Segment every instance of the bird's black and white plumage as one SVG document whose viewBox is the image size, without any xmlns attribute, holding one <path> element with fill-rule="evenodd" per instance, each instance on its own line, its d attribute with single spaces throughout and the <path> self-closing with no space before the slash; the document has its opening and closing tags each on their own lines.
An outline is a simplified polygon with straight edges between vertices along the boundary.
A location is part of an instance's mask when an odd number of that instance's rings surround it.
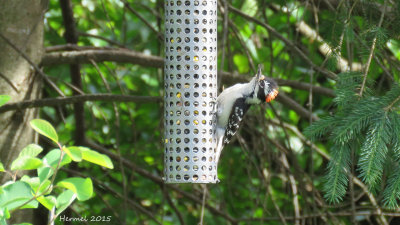
<svg viewBox="0 0 400 225">
<path fill-rule="evenodd" d="M 217 97 L 217 107 L 215 116 L 216 118 L 216 124 L 215 135 L 217 142 L 216 155 L 217 165 L 224 145 L 228 144 L 239 128 L 241 121 L 251 105 L 259 104 L 264 101 L 269 102 L 273 100 L 278 94 L 276 82 L 271 79 L 264 77 L 261 73 L 260 65 L 257 74 L 249 83 L 237 84 L 226 89 Z"/>
</svg>

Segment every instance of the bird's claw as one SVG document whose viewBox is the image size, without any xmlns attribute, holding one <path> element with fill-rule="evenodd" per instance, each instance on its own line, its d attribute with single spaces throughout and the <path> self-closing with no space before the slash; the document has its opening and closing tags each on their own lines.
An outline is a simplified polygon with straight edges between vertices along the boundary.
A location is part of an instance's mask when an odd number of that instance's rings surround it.
<svg viewBox="0 0 400 225">
<path fill-rule="evenodd" d="M 213 108 L 211 112 L 211 116 L 212 115 L 216 114 L 217 110 L 216 111 L 217 106 L 216 108 L 217 104 L 217 100 L 215 97 L 209 102 L 213 104 Z"/>
</svg>

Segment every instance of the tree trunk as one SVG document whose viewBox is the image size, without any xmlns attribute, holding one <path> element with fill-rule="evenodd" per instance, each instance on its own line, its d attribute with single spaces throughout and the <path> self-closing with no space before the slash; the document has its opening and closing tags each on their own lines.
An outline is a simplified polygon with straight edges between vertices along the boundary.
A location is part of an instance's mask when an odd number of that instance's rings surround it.
<svg viewBox="0 0 400 225">
<path fill-rule="evenodd" d="M 16 50 L 2 38 L 0 38 L 0 94 L 11 96 L 11 102 L 16 102 L 31 99 L 37 99 L 40 95 L 41 80 L 31 65 L 21 56 L 21 52 L 25 53 L 34 64 L 40 63 L 43 53 L 43 18 L 47 5 L 48 0 L 20 0 L 16 1 L 4 0 L 0 0 L 0 31 L 3 36 L 16 46 L 20 51 Z M 29 121 L 37 116 L 37 110 L 30 109 L 7 112 L 0 114 L 0 160 L 8 170 L 11 163 L 18 155 L 21 150 L 29 144 L 34 142 L 37 137 L 29 125 Z M 23 215 L 12 215 L 13 222 L 20 220 L 32 222 L 32 212 L 24 212 Z M 1 185 L 11 177 L 4 173 L 0 173 L 0 177 Z"/>
</svg>

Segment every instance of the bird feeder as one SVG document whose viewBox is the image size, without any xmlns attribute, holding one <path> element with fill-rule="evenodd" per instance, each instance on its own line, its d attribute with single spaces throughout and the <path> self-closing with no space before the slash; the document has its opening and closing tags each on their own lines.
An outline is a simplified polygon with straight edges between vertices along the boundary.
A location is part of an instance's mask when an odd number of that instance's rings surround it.
<svg viewBox="0 0 400 225">
<path fill-rule="evenodd" d="M 165 76 L 164 107 L 165 116 L 164 137 L 165 150 L 164 163 L 164 179 L 166 183 L 214 183 L 218 181 L 215 153 L 216 141 L 213 136 L 213 118 L 214 102 L 217 96 L 217 0 L 212 0 L 165 0 L 165 63 L 164 72 Z"/>
</svg>

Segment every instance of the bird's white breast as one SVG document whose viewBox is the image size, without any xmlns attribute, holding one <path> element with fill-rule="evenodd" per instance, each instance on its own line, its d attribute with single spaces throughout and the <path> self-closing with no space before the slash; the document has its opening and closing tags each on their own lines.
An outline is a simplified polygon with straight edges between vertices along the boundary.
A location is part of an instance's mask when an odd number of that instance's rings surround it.
<svg viewBox="0 0 400 225">
<path fill-rule="evenodd" d="M 238 98 L 244 97 L 244 95 L 248 95 L 247 90 L 251 90 L 252 89 L 248 87 L 254 85 L 250 83 L 246 83 L 244 84 L 237 84 L 226 89 L 218 96 L 217 103 L 217 115 L 218 119 L 217 126 L 221 127 L 225 127 L 227 125 L 230 113 L 235 102 Z M 223 102 L 224 104 L 221 103 Z"/>
</svg>

